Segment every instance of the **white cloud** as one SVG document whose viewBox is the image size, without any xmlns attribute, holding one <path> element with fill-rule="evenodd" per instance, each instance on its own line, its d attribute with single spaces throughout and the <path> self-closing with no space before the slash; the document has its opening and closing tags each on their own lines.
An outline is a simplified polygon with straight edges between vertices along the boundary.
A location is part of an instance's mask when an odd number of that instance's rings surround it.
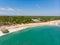
<svg viewBox="0 0 60 45">
<path fill-rule="evenodd" d="M 12 8 L 7 8 L 7 10 L 12 11 L 16 10 Z"/>
<path fill-rule="evenodd" d="M 22 9 L 10 8 L 0 8 L 0 15 L 22 15 L 23 14 L 23 10 Z"/>
<path fill-rule="evenodd" d="M 13 16 L 12 15 L 18 16 L 19 14 L 20 16 L 23 15 L 56 15 L 60 14 L 58 10 L 55 9 L 51 10 L 39 10 L 41 11 L 37 10 L 28 10 L 15 8 L 0 8 L 0 17 L 2 15 L 6 16 L 5 15 Z M 37 6 L 38 8 L 38 5 Z M 48 11 L 48 12 L 47 13 L 47 11 Z"/>
<path fill-rule="evenodd" d="M 0 8 L 0 10 L 7 10 L 4 8 Z"/>
<path fill-rule="evenodd" d="M 14 9 L 12 8 L 0 8 L 0 10 L 5 11 L 14 11 Z"/>
</svg>

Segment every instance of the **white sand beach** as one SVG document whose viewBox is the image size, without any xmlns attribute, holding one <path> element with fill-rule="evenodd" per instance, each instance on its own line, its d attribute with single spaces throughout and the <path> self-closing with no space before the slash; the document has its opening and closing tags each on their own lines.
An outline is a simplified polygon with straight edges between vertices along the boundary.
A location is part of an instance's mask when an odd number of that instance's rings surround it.
<svg viewBox="0 0 60 45">
<path fill-rule="evenodd" d="M 57 26 L 57 22 L 58 24 L 60 21 L 60 20 L 56 20 L 54 21 L 44 22 L 38 23 L 34 23 L 24 24 L 20 24 L 8 26 L 2 26 L 3 30 L 4 28 L 9 30 L 9 33 L 15 32 L 20 30 L 25 29 L 30 27 L 41 26 L 46 26 L 44 25 L 49 26 Z M 1 27 L 0 30 L 0 36 L 7 35 L 1 32 Z"/>
</svg>

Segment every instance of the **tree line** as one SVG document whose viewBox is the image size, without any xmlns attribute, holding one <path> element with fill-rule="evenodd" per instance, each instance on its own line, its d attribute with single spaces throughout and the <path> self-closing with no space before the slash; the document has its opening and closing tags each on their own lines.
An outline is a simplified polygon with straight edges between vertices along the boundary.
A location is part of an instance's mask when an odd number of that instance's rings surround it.
<svg viewBox="0 0 60 45">
<path fill-rule="evenodd" d="M 0 25 L 9 25 L 16 24 L 29 23 L 36 23 L 31 19 L 38 19 L 42 22 L 50 21 L 55 20 L 59 20 L 60 18 L 60 16 L 0 16 Z"/>
</svg>

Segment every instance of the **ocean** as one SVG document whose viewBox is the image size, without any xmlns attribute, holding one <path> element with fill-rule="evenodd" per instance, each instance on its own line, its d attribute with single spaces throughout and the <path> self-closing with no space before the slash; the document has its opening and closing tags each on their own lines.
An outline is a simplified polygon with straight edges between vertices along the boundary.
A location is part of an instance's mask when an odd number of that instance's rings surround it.
<svg viewBox="0 0 60 45">
<path fill-rule="evenodd" d="M 38 27 L 33 27 L 21 30 L 21 31 L 14 32 L 0 37 L 0 45 L 60 45 L 60 27 L 56 26 L 36 26 Z"/>
</svg>

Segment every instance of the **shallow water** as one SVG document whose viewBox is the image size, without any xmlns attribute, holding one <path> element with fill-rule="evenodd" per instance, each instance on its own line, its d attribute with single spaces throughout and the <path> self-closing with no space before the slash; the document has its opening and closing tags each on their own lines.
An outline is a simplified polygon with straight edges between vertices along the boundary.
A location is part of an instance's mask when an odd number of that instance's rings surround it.
<svg viewBox="0 0 60 45">
<path fill-rule="evenodd" d="M 38 27 L 34 27 L 25 29 L 24 30 L 13 33 L 5 35 L 1 37 L 0 38 L 0 45 L 60 45 L 60 27 L 54 26 L 42 26 Z"/>
</svg>

